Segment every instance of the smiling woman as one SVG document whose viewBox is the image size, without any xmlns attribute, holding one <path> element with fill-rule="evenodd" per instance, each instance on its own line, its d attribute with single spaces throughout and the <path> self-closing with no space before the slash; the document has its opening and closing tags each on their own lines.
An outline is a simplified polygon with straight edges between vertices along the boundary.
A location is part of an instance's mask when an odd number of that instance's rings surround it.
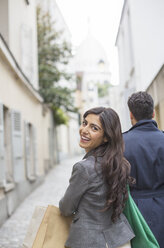
<svg viewBox="0 0 164 248">
<path fill-rule="evenodd" d="M 129 175 L 130 171 L 130 166 L 123 156 L 123 142 L 121 128 L 119 118 L 116 112 L 110 108 L 99 107 L 88 110 L 83 117 L 83 121 L 79 130 L 80 136 L 80 146 L 85 149 L 86 154 L 82 161 L 80 161 L 74 165 L 68 188 L 67 189 L 64 196 L 59 203 L 59 207 L 62 214 L 66 216 L 73 216 L 73 221 L 71 225 L 69 236 L 66 242 L 66 247 L 77 248 L 90 248 L 123 247 L 130 248 L 130 240 L 135 236 L 126 218 L 122 212 L 123 210 L 128 196 L 127 191 L 127 184 L 133 182 Z"/>
<path fill-rule="evenodd" d="M 84 148 L 86 152 L 89 152 L 91 150 L 92 150 L 100 145 L 105 142 L 106 138 L 104 136 L 104 132 L 98 115 L 93 114 L 89 114 L 84 119 L 82 123 L 79 131 L 80 135 L 80 144 L 79 142 L 80 147 Z"/>
</svg>

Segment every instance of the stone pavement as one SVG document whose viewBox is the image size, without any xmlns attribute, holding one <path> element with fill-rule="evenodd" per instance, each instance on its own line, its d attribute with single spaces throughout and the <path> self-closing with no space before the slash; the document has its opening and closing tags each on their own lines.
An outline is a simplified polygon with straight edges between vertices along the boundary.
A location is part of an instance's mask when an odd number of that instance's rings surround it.
<svg viewBox="0 0 164 248">
<path fill-rule="evenodd" d="M 64 160 L 58 165 L 57 165 L 47 174 L 45 178 L 45 182 L 40 186 L 25 199 L 10 218 L 6 221 L 0 229 L 0 248 L 22 248 L 22 244 L 33 212 L 36 205 L 46 206 L 50 204 L 58 206 L 58 202 L 63 195 L 68 184 L 73 164 L 78 161 L 83 157 L 81 156 L 78 157 L 74 157 L 70 159 Z"/>
</svg>

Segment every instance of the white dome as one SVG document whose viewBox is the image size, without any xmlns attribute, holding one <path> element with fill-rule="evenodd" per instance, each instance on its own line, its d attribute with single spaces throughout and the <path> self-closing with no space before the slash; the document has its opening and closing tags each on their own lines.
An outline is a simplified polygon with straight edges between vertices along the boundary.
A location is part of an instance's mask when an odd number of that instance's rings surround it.
<svg viewBox="0 0 164 248">
<path fill-rule="evenodd" d="M 103 62 L 105 67 L 108 66 L 108 63 L 106 55 L 104 50 L 101 44 L 89 33 L 88 34 L 86 38 L 81 44 L 78 48 L 75 57 L 75 63 L 76 71 L 97 71 L 99 63 Z"/>
</svg>

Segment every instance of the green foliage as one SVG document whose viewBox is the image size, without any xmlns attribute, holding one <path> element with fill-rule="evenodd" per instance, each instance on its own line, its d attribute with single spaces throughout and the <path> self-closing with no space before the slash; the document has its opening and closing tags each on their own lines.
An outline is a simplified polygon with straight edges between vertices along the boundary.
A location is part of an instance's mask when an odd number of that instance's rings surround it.
<svg viewBox="0 0 164 248">
<path fill-rule="evenodd" d="M 109 84 L 108 82 L 103 84 L 99 83 L 97 84 L 98 88 L 98 95 L 101 99 L 102 98 L 108 95 L 108 92 L 110 85 L 111 87 L 110 82 Z"/>
<path fill-rule="evenodd" d="M 64 111 L 60 108 L 53 107 L 55 106 L 53 104 L 52 109 L 55 120 L 58 125 L 63 124 L 67 124 L 68 122 L 68 117 L 69 116 L 65 115 Z"/>
<path fill-rule="evenodd" d="M 67 111 L 71 111 L 75 112 L 76 110 L 74 106 L 74 101 L 72 95 L 72 90 L 66 87 L 61 87 L 59 81 L 66 80 L 68 84 L 73 76 L 68 73 L 66 73 L 63 66 L 68 64 L 69 60 L 72 56 L 71 51 L 71 45 L 66 42 L 67 41 L 62 40 L 62 31 L 55 31 L 55 23 L 53 23 L 49 14 L 50 13 L 44 13 L 39 6 L 37 9 L 37 20 L 38 42 L 38 53 L 39 75 L 39 90 L 44 100 L 44 102 L 48 104 L 52 109 L 54 116 L 55 123 L 58 125 L 61 124 L 66 124 L 67 120 L 66 113 Z"/>
</svg>

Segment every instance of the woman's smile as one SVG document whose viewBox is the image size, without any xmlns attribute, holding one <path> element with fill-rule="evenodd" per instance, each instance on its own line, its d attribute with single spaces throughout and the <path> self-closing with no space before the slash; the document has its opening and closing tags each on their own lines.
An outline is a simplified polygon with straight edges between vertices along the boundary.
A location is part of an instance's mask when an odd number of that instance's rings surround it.
<svg viewBox="0 0 164 248">
<path fill-rule="evenodd" d="M 86 137 L 82 135 L 81 138 L 81 142 L 86 142 L 90 141 L 90 138 Z"/>
</svg>

